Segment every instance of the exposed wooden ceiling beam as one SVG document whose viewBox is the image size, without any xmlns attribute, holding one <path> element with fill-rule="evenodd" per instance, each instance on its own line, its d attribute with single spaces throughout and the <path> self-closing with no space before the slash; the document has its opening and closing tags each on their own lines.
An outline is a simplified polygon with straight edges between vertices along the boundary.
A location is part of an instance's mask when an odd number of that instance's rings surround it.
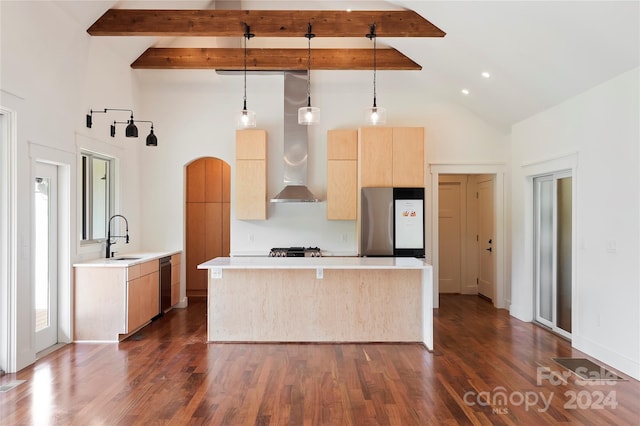
<svg viewBox="0 0 640 426">
<path fill-rule="evenodd" d="M 148 48 L 138 59 L 132 63 L 131 67 L 139 69 L 199 69 L 244 70 L 244 50 L 240 48 Z M 311 70 L 373 70 L 373 49 L 311 49 Z M 307 70 L 308 49 L 247 49 L 247 70 L 254 71 Z M 422 70 L 421 66 L 395 49 L 377 49 L 376 70 Z"/>
<path fill-rule="evenodd" d="M 110 9 L 88 29 L 88 33 L 94 36 L 203 36 L 216 37 L 241 36 L 245 33 L 244 23 L 250 26 L 252 32 L 258 37 L 304 37 L 308 30 L 308 23 L 312 23 L 312 32 L 319 37 L 363 37 L 369 33 L 371 24 L 375 23 L 377 37 L 445 37 L 444 32 L 412 10 L 388 11 L 350 11 L 300 10 L 152 10 L 130 9 Z"/>
</svg>

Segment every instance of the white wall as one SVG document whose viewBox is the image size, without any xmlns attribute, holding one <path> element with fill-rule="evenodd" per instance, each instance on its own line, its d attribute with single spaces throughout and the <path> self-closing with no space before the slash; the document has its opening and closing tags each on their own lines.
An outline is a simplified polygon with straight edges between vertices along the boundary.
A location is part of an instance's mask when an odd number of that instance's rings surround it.
<svg viewBox="0 0 640 426">
<path fill-rule="evenodd" d="M 138 174 L 138 141 L 109 138 L 109 117 L 95 117 L 93 129 L 85 129 L 85 115 L 89 109 L 106 107 L 135 108 L 135 79 L 127 63 L 113 54 L 105 45 L 91 39 L 84 28 L 52 2 L 1 2 L 2 59 L 0 104 L 15 112 L 17 141 L 17 207 L 17 303 L 15 331 L 17 338 L 17 370 L 34 361 L 32 284 L 31 280 L 32 248 L 31 227 L 32 205 L 32 167 L 35 160 L 45 160 L 67 165 L 68 176 L 76 177 L 78 148 L 88 148 L 119 157 L 122 194 L 119 211 L 130 215 L 132 242 L 140 241 Z M 102 252 L 102 246 L 81 249 L 77 242 L 79 225 L 76 220 L 78 182 L 74 178 L 70 185 L 66 204 L 70 217 L 70 252 L 66 260 L 71 263 L 79 259 L 98 257 Z M 61 274 L 64 299 L 62 303 L 69 311 L 71 264 Z"/>
<path fill-rule="evenodd" d="M 512 306 L 511 313 L 524 321 L 532 321 L 533 293 L 531 258 L 531 230 L 526 218 L 530 217 L 530 183 L 527 170 L 534 164 L 539 171 L 546 165 L 560 164 L 567 158 L 578 159 L 574 178 L 576 197 L 574 230 L 576 234 L 574 303 L 573 346 L 640 380 L 640 316 L 639 312 L 640 288 L 639 240 L 640 230 L 640 174 L 639 170 L 640 112 L 640 69 L 635 69 L 594 88 L 553 108 L 515 125 L 512 134 Z"/>
<path fill-rule="evenodd" d="M 154 119 L 158 141 L 158 148 L 146 150 L 141 165 L 145 223 L 145 242 L 154 246 L 183 246 L 184 166 L 198 157 L 209 156 L 221 158 L 231 165 L 233 178 L 235 157 L 235 115 L 242 107 L 242 75 L 218 75 L 214 71 L 138 70 L 145 115 Z M 508 156 L 508 137 L 483 122 L 463 108 L 441 102 L 421 87 L 419 72 L 387 72 L 377 77 L 386 83 L 378 88 L 379 105 L 388 108 L 388 126 L 425 126 L 427 163 L 506 163 Z M 316 245 L 334 254 L 355 254 L 357 250 L 355 221 L 326 221 L 326 203 L 301 203 L 269 204 L 267 221 L 239 221 L 234 219 L 232 194 L 231 252 L 236 255 L 253 254 L 265 255 L 274 246 Z M 364 124 L 364 109 L 371 104 L 371 72 L 318 71 L 312 73 L 312 104 L 321 108 L 321 123 L 310 128 L 308 186 L 314 194 L 322 199 L 326 199 L 326 134 L 329 129 L 356 128 Z M 248 108 L 257 112 L 257 128 L 266 129 L 268 134 L 268 198 L 274 197 L 283 187 L 283 75 L 249 75 L 247 82 Z M 430 247 L 430 230 L 427 230 L 427 247 Z M 236 182 L 232 177 L 232 191 Z"/>
</svg>

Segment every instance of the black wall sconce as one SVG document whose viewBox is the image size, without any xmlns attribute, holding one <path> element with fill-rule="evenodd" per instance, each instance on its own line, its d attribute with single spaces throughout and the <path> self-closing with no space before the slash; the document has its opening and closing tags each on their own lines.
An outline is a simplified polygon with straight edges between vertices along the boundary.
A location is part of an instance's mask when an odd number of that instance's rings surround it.
<svg viewBox="0 0 640 426">
<path fill-rule="evenodd" d="M 92 115 L 98 113 L 106 113 L 109 111 L 126 111 L 130 112 L 130 119 L 125 122 L 114 121 L 110 128 L 110 136 L 115 137 L 116 124 L 127 124 L 125 131 L 125 137 L 138 137 L 138 130 L 134 120 L 133 111 L 129 109 L 105 108 L 102 110 L 90 110 L 90 113 L 86 115 L 86 124 L 87 128 L 92 128 Z M 146 146 L 157 146 L 157 138 L 154 133 L 153 128 L 153 122 L 145 120 L 138 120 L 137 123 L 144 122 L 151 123 L 151 131 L 146 140 Z"/>
<path fill-rule="evenodd" d="M 146 146 L 157 146 L 157 138 L 154 133 L 154 127 L 152 121 L 144 120 L 138 120 L 137 123 L 151 123 L 150 134 L 146 138 Z M 122 122 L 114 121 L 110 128 L 110 136 L 115 137 L 116 128 L 116 124 L 128 124 L 125 130 L 127 138 L 128 137 L 137 137 L 138 135 L 137 127 L 133 126 L 135 130 L 135 136 L 130 136 L 128 133 L 131 126 L 131 121 Z"/>
</svg>

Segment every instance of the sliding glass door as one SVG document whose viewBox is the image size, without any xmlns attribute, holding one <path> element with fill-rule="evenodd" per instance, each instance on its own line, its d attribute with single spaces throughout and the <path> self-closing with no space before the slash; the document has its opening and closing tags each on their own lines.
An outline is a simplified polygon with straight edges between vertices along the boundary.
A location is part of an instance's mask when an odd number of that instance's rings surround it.
<svg viewBox="0 0 640 426">
<path fill-rule="evenodd" d="M 535 320 L 540 323 L 567 337 L 571 337 L 572 269 L 572 180 L 570 172 L 561 172 L 533 178 L 534 194 L 534 266 L 535 300 Z"/>
</svg>

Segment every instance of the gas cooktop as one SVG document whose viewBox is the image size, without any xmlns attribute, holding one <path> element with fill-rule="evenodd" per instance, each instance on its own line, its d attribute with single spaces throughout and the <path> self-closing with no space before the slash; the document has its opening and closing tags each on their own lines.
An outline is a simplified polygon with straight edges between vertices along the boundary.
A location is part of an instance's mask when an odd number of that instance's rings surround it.
<svg viewBox="0 0 640 426">
<path fill-rule="evenodd" d="M 270 257 L 322 257 L 321 250 L 317 247 L 289 247 L 287 248 L 272 248 L 269 253 Z"/>
</svg>

